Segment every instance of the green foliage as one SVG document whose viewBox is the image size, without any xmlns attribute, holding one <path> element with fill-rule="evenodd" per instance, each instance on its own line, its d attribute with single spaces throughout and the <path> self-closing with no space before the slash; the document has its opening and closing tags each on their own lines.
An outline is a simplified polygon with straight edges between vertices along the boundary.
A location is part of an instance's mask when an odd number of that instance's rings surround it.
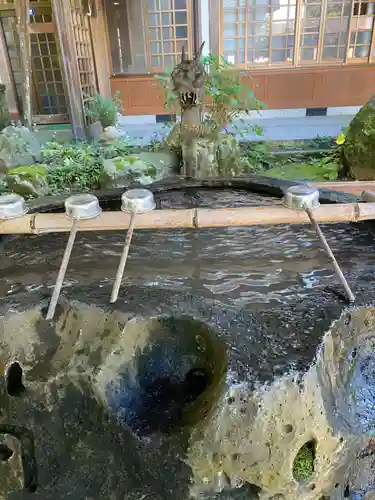
<svg viewBox="0 0 375 500">
<path fill-rule="evenodd" d="M 47 181 L 50 192 L 50 194 L 54 194 L 63 192 L 95 190 L 99 188 L 99 179 L 103 169 L 102 163 L 95 163 L 91 165 L 84 165 L 78 168 L 73 163 L 69 165 L 64 165 L 58 168 L 48 170 L 47 177 Z"/>
<path fill-rule="evenodd" d="M 172 90 L 174 86 L 172 81 L 171 74 L 160 74 L 154 76 L 158 82 L 158 85 L 163 89 L 164 93 L 164 98 L 165 100 L 164 105 L 165 109 L 169 112 L 173 112 L 177 114 L 180 114 L 179 100 L 179 96 Z"/>
<path fill-rule="evenodd" d="M 291 162 L 289 163 L 275 166 L 263 172 L 260 172 L 261 175 L 286 180 L 302 180 L 307 181 L 322 182 L 336 179 L 338 175 L 338 168 L 337 164 L 328 166 L 327 168 L 323 168 L 316 163 L 296 163 Z"/>
<path fill-rule="evenodd" d="M 323 172 L 324 179 L 327 180 L 332 181 L 337 179 L 339 174 L 340 169 L 340 165 L 336 155 L 334 153 L 323 158 L 319 161 L 318 165 Z"/>
<path fill-rule="evenodd" d="M 315 446 L 313 442 L 308 442 L 300 448 L 295 458 L 293 465 L 293 476 L 296 481 L 301 482 L 307 482 L 312 476 L 314 472 L 315 450 L 314 451 Z"/>
<path fill-rule="evenodd" d="M 251 165 L 258 168 L 256 170 L 266 170 L 270 168 L 275 162 L 275 158 L 272 152 L 272 145 L 267 142 L 260 142 L 258 143 L 248 143 L 244 151 L 245 156 L 247 157 Z"/>
<path fill-rule="evenodd" d="M 345 136 L 345 140 L 342 146 L 342 154 L 344 161 L 346 173 L 356 180 L 375 180 L 375 174 L 375 96 L 373 96 L 359 111 L 352 120 L 347 130 L 343 132 Z"/>
<path fill-rule="evenodd" d="M 119 96 L 119 91 L 116 91 L 113 100 L 105 97 L 98 93 L 88 99 L 85 105 L 85 113 L 89 123 L 93 123 L 100 121 L 101 125 L 105 128 L 109 126 L 114 126 L 117 122 L 117 113 L 122 110 L 122 103 Z"/>
<path fill-rule="evenodd" d="M 42 179 L 46 178 L 47 169 L 45 165 L 37 164 L 31 165 L 25 165 L 21 166 L 8 170 L 7 175 L 19 175 L 32 180 L 37 176 L 41 177 Z"/>
<path fill-rule="evenodd" d="M 83 191 L 98 189 L 99 183 L 99 179 L 103 169 L 103 160 L 117 157 L 129 154 L 131 147 L 126 139 L 119 139 L 108 144 L 103 144 L 99 142 L 76 142 L 61 144 L 56 141 L 51 141 L 46 144 L 42 150 L 42 159 L 44 163 L 48 168 L 47 173 L 47 181 L 52 195 L 58 192 Z"/>
<path fill-rule="evenodd" d="M 207 96 L 211 98 L 212 104 L 210 107 L 208 120 L 211 121 L 212 125 L 220 130 L 230 124 L 231 124 L 243 114 L 249 115 L 251 111 L 258 110 L 265 106 L 256 97 L 254 92 L 244 83 L 244 79 L 248 79 L 250 84 L 251 78 L 247 72 L 239 71 L 222 57 L 214 56 L 210 55 L 203 58 L 202 62 L 206 68 L 207 76 L 205 83 L 205 91 Z"/>
<path fill-rule="evenodd" d="M 244 151 L 249 161 L 257 171 L 262 170 L 261 174 L 272 177 L 289 180 L 333 181 L 337 179 L 341 167 L 337 148 L 330 153 L 316 153 L 307 155 L 302 152 L 288 155 L 278 155 L 272 152 L 273 147 L 272 143 L 263 142 L 261 143 L 250 143 Z M 311 143 L 305 145 L 311 148 Z"/>
<path fill-rule="evenodd" d="M 315 139 L 311 139 L 313 140 L 307 142 L 307 147 L 314 149 L 314 148 L 319 149 L 329 149 L 336 146 L 333 138 L 329 136 L 320 136 L 318 135 Z"/>
</svg>

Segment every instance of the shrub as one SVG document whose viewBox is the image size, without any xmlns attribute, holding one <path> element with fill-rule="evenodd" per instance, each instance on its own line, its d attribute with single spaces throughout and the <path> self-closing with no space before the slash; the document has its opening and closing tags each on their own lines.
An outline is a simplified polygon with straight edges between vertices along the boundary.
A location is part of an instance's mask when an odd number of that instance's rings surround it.
<svg viewBox="0 0 375 500">
<path fill-rule="evenodd" d="M 119 97 L 119 91 L 117 91 L 112 99 L 107 98 L 98 93 L 88 99 L 85 105 L 85 113 L 89 123 L 93 123 L 100 121 L 101 125 L 105 128 L 109 126 L 114 126 L 117 122 L 117 115 L 122 109 L 122 105 L 121 101 Z"/>
</svg>

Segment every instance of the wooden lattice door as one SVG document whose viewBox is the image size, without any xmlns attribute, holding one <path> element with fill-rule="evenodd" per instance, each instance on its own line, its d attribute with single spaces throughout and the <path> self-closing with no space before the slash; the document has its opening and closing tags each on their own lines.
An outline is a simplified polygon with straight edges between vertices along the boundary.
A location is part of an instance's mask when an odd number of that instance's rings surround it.
<svg viewBox="0 0 375 500">
<path fill-rule="evenodd" d="M 83 2 L 83 0 L 70 0 L 71 15 L 78 68 L 82 100 L 83 104 L 92 96 L 97 92 L 97 86 L 95 69 L 89 20 L 87 14 L 87 2 Z"/>
<path fill-rule="evenodd" d="M 61 69 L 61 61 L 58 40 L 52 20 L 52 7 L 49 0 L 34 0 L 30 2 L 29 21 L 29 32 L 31 51 L 31 97 L 33 121 L 39 123 L 61 123 L 69 120 L 63 77 Z M 14 88 L 18 103 L 19 112 L 23 115 L 24 78 L 22 68 L 22 57 L 14 2 L 6 3 L 7 9 L 3 8 L 5 3 L 0 1 L 0 21 L 8 59 L 12 73 Z"/>
</svg>

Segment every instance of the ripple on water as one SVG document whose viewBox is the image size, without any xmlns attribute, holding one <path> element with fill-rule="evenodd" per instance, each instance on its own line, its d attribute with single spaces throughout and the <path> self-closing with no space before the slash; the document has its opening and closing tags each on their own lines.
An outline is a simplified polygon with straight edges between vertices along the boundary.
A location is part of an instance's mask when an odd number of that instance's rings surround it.
<svg viewBox="0 0 375 500">
<path fill-rule="evenodd" d="M 308 226 L 281 225 L 252 227 L 192 230 L 144 230 L 135 232 L 125 277 L 126 282 L 136 285 L 155 286 L 183 291 L 217 299 L 240 308 L 287 303 L 317 287 L 331 286 L 336 281 L 328 259 L 318 243 L 314 231 Z M 5 278 L 0 285 L 0 298 L 11 294 L 37 290 L 43 286 L 53 286 L 68 236 L 57 234 L 40 236 L 20 237 L 7 240 L 3 245 L 5 254 L 0 263 L 0 271 Z M 123 245 L 124 233 L 118 232 L 79 233 L 73 252 L 64 285 L 68 287 L 77 283 L 77 272 L 81 284 L 92 283 L 107 284 L 113 281 Z M 373 264 L 372 235 L 368 226 L 349 224 L 332 224 L 323 226 L 325 235 L 344 271 L 352 282 L 370 271 Z M 196 189 L 183 192 L 164 193 L 157 198 L 161 208 L 176 208 L 196 206 L 225 207 L 278 204 L 281 200 L 250 194 L 245 191 L 222 191 Z"/>
</svg>

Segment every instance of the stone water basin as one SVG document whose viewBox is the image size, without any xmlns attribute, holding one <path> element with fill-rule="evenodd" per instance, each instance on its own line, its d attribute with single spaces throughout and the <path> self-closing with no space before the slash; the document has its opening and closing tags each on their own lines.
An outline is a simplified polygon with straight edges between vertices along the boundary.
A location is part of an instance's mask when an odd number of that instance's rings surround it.
<svg viewBox="0 0 375 500">
<path fill-rule="evenodd" d="M 119 300 L 114 306 L 108 302 L 125 235 L 117 232 L 78 235 L 55 320 L 47 323 L 44 315 L 68 235 L 7 238 L 2 241 L 1 282 L 0 365 L 0 499 L 80 499 L 185 500 L 192 496 L 208 499 L 318 499 L 363 498 L 372 489 L 371 456 L 358 459 L 374 428 L 374 358 L 373 230 L 370 224 L 323 226 L 324 232 L 357 297 L 356 308 L 347 309 L 326 257 L 309 226 L 289 226 L 196 230 L 136 231 Z M 244 190 L 194 189 L 157 194 L 158 207 L 237 206 L 281 203 L 279 199 L 251 194 Z M 300 449 L 308 450 L 311 463 L 298 462 Z"/>
</svg>

